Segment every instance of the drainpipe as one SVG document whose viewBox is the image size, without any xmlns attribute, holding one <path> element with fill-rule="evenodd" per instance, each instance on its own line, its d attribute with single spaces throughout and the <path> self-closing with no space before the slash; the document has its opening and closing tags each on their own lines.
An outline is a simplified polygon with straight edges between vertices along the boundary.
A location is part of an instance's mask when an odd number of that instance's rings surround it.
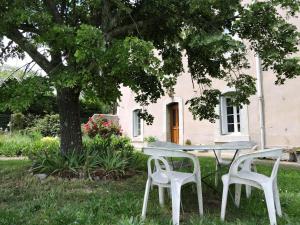
<svg viewBox="0 0 300 225">
<path fill-rule="evenodd" d="M 261 61 L 259 55 L 257 55 L 256 58 L 256 66 L 257 84 L 257 93 L 259 104 L 259 109 L 260 127 L 260 139 L 261 149 L 264 149 L 265 147 L 265 125 L 264 108 L 264 104 L 263 85 L 263 81 L 261 65 Z"/>
</svg>

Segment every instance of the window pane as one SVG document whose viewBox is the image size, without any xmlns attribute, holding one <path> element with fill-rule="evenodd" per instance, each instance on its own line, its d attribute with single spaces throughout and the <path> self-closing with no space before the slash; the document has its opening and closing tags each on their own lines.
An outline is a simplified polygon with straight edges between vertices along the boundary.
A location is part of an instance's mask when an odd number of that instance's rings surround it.
<svg viewBox="0 0 300 225">
<path fill-rule="evenodd" d="M 240 123 L 240 115 L 238 113 L 237 118 L 237 122 Z"/>
<path fill-rule="evenodd" d="M 228 126 L 228 132 L 234 132 L 234 124 L 228 124 L 227 128 Z"/>
<path fill-rule="evenodd" d="M 231 106 L 232 104 L 232 102 L 230 98 L 226 98 L 226 104 L 227 106 Z"/>
<path fill-rule="evenodd" d="M 231 107 L 227 107 L 227 116 L 229 114 L 233 114 L 233 107 L 229 106 Z"/>
<path fill-rule="evenodd" d="M 238 132 L 240 132 L 240 123 L 238 123 Z"/>
<path fill-rule="evenodd" d="M 227 122 L 230 123 L 234 123 L 234 115 L 231 115 L 227 116 Z"/>
</svg>

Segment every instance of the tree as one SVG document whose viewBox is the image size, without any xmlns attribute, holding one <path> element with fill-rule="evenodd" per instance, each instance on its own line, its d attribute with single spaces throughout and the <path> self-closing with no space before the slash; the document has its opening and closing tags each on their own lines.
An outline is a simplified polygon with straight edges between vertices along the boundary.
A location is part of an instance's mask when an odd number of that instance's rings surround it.
<svg viewBox="0 0 300 225">
<path fill-rule="evenodd" d="M 219 91 L 212 86 L 212 79 L 224 79 L 230 87 L 235 87 L 236 91 L 233 95 L 235 104 L 248 103 L 248 97 L 255 93 L 255 81 L 251 75 L 246 74 L 246 70 L 249 66 L 246 56 L 247 48 L 243 41 L 247 40 L 251 49 L 260 54 L 264 68 L 275 70 L 278 84 L 284 83 L 285 79 L 297 76 L 300 72 L 299 59 L 290 55 L 296 52 L 299 35 L 295 27 L 287 22 L 285 18 L 278 13 L 277 8 L 284 8 L 289 16 L 294 16 L 299 10 L 299 0 L 273 0 L 243 5 L 239 0 L 189 0 L 185 1 L 177 0 L 12 0 L 0 0 L 0 23 L 1 51 L 0 58 L 5 61 L 9 57 L 23 57 L 26 52 L 48 75 L 25 78 L 20 82 L 6 81 L 0 91 L 6 94 L 6 98 L 18 98 L 18 101 L 14 101 L 1 107 L 12 107 L 20 101 L 25 101 L 24 108 L 35 97 L 35 93 L 46 91 L 48 86 L 55 86 L 57 93 L 57 99 L 61 124 L 61 149 L 63 153 L 74 150 L 80 151 L 82 147 L 79 113 L 79 94 L 84 93 L 92 93 L 105 103 L 115 102 L 121 95 L 120 86 L 129 86 L 136 94 L 135 101 L 145 106 L 158 100 L 167 90 L 172 88 L 183 69 L 181 60 L 183 52 L 188 55 L 188 65 L 195 86 L 199 87 L 199 96 L 188 101 L 189 107 L 194 116 L 200 119 L 215 119 L 214 107 L 218 102 Z M 153 117 L 145 111 L 140 115 L 151 124 Z M 13 93 L 25 86 L 30 94 L 22 92 Z M 8 43 L 4 38 L 8 38 Z"/>
</svg>

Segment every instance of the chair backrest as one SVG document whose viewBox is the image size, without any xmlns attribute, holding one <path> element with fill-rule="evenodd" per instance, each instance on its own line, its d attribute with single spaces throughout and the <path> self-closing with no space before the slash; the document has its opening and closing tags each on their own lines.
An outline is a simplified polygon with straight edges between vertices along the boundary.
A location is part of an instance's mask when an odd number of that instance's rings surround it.
<svg viewBox="0 0 300 225">
<path fill-rule="evenodd" d="M 155 165 L 157 169 L 161 169 L 161 167 L 157 161 L 161 161 L 164 165 L 167 171 L 170 171 L 171 166 L 167 163 L 169 162 L 163 157 L 168 157 L 185 158 L 189 158 L 193 163 L 193 174 L 200 174 L 200 165 L 199 161 L 196 156 L 193 155 L 189 153 L 178 150 L 171 150 L 166 148 L 154 147 L 146 147 L 142 149 L 142 150 L 144 154 L 151 156 L 148 160 L 148 174 L 152 174 L 151 163 L 152 159 L 153 160 L 155 161 Z"/>
<path fill-rule="evenodd" d="M 235 159 L 230 168 L 229 173 L 232 174 L 237 174 L 238 172 L 239 167 L 241 164 L 242 163 L 250 163 L 254 160 L 252 159 L 259 158 L 268 157 L 272 158 L 276 160 L 270 177 L 274 179 L 277 175 L 278 170 L 280 161 L 282 155 L 283 149 L 277 148 L 273 148 L 275 149 L 269 149 L 256 151 L 254 152 L 241 155 Z"/>
</svg>

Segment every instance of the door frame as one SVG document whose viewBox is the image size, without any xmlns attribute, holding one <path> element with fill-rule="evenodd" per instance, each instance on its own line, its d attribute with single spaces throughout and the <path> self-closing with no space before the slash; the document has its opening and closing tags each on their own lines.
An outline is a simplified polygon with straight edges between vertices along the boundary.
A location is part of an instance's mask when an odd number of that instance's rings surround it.
<svg viewBox="0 0 300 225">
<path fill-rule="evenodd" d="M 169 116 L 168 105 L 172 104 L 173 103 L 178 103 L 179 129 L 179 144 L 182 145 L 184 144 L 184 108 L 183 101 L 182 97 L 170 97 L 165 100 L 163 104 L 163 139 L 164 141 L 168 141 L 168 135 L 170 131 L 170 125 L 169 120 L 170 122 Z"/>
</svg>

